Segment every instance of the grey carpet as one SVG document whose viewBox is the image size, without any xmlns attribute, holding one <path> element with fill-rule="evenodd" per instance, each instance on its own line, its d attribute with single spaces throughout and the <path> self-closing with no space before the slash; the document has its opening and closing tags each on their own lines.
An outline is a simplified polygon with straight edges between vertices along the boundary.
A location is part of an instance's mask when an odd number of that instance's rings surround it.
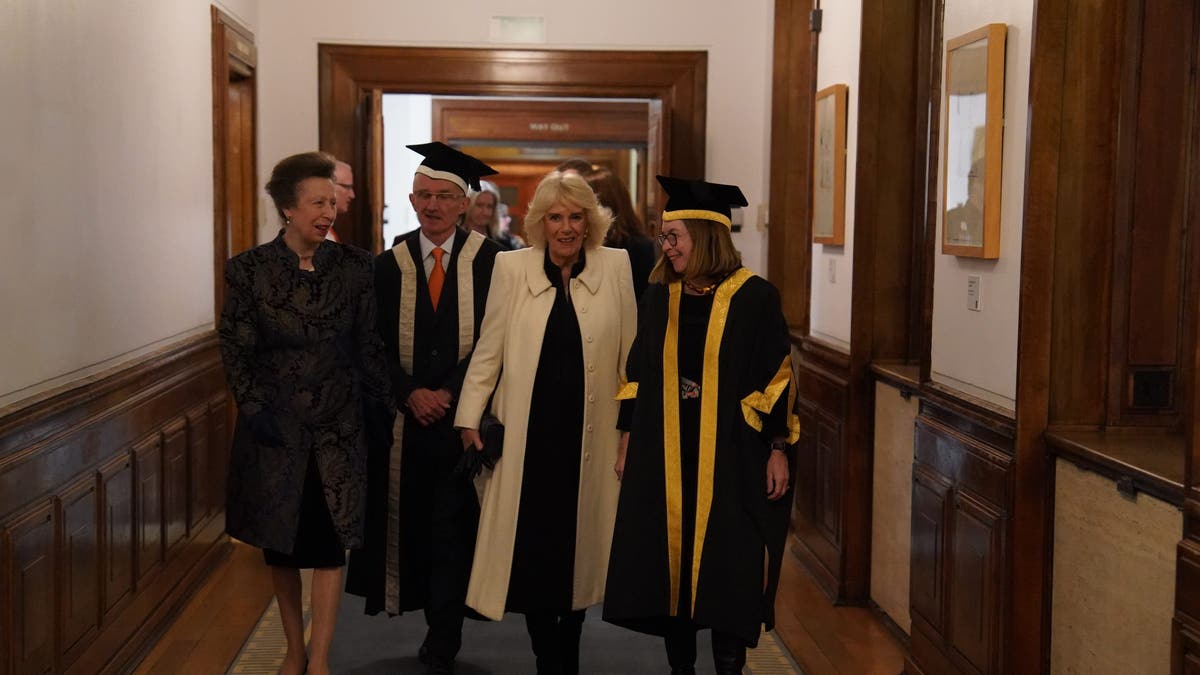
<svg viewBox="0 0 1200 675">
<path fill-rule="evenodd" d="M 344 594 L 331 651 L 331 669 L 340 675 L 418 675 L 426 672 L 415 656 L 425 633 L 424 617 L 420 611 L 393 618 L 363 615 L 363 599 Z M 637 633 L 602 622 L 599 607 L 592 607 L 584 624 L 581 645 L 581 673 L 593 675 L 667 674 L 669 670 L 662 639 Z M 536 670 L 523 615 L 509 614 L 502 622 L 465 621 L 463 647 L 458 657 L 457 674 L 462 675 L 531 675 Z M 697 673 L 713 674 L 709 631 L 698 633 Z"/>
</svg>

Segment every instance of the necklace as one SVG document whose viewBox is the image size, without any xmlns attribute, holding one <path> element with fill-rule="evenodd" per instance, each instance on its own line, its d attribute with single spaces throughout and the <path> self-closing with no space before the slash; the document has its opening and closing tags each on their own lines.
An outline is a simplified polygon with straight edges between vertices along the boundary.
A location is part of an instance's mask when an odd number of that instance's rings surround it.
<svg viewBox="0 0 1200 675">
<path fill-rule="evenodd" d="M 721 279 L 705 286 L 699 286 L 693 283 L 689 280 L 684 280 L 684 286 L 697 295 L 706 295 L 714 292 L 721 282 Z"/>
</svg>

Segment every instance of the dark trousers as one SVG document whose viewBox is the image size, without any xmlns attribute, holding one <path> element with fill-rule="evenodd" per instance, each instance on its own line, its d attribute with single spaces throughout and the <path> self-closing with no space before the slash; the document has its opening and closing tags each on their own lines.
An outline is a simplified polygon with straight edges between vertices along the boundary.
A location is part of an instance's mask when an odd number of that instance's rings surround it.
<svg viewBox="0 0 1200 675">
<path fill-rule="evenodd" d="M 538 675 L 579 675 L 579 645 L 585 614 L 584 609 L 563 614 L 549 613 L 526 613 L 526 624 L 535 656 Z"/>
<path fill-rule="evenodd" d="M 428 598 L 424 611 L 428 629 L 425 642 L 429 654 L 434 660 L 452 662 L 461 648 L 465 604 L 479 515 L 479 508 L 472 483 L 454 470 L 459 456 L 449 454 L 444 458 L 440 458 L 435 469 L 431 515 L 430 561 Z"/>
<path fill-rule="evenodd" d="M 688 619 L 677 619 L 670 627 L 664 638 L 669 662 L 673 673 L 684 674 L 694 673 L 694 667 L 696 659 L 696 633 L 699 627 Z M 712 633 L 712 650 L 715 670 L 718 675 L 740 675 L 746 660 L 746 645 L 742 638 L 714 629 Z"/>
</svg>

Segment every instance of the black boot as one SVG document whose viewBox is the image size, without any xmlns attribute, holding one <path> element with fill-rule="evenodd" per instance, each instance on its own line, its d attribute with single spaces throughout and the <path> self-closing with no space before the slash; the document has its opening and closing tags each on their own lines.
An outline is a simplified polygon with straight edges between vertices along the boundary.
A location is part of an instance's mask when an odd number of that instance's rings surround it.
<svg viewBox="0 0 1200 675">
<path fill-rule="evenodd" d="M 669 663 L 672 675 L 695 675 L 696 645 L 696 628 L 690 621 L 680 619 L 668 628 L 664 639 Z"/>
<path fill-rule="evenodd" d="M 536 658 L 536 667 L 538 675 L 560 675 L 562 668 L 562 660 L 559 650 L 558 621 L 556 615 L 547 613 L 527 613 L 526 618 L 527 630 L 530 636 L 532 649 Z"/>
<path fill-rule="evenodd" d="M 579 675 L 579 650 L 582 628 L 585 617 L 585 611 L 581 610 L 568 613 L 560 617 L 557 625 L 558 635 L 558 649 L 561 662 L 561 675 Z"/>
<path fill-rule="evenodd" d="M 733 635 L 714 630 L 712 630 L 712 648 L 715 670 L 718 675 L 741 675 L 746 659 L 746 645 L 741 639 Z"/>
</svg>

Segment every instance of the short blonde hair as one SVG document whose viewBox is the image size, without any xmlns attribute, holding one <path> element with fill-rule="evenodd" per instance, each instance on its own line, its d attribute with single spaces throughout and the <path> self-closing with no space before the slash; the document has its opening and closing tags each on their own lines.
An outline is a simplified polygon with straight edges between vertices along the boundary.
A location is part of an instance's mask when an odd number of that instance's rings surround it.
<svg viewBox="0 0 1200 675">
<path fill-rule="evenodd" d="M 729 228 L 723 224 L 714 221 L 701 219 L 686 219 L 681 220 L 694 244 L 683 274 L 677 273 L 664 256 L 660 257 L 649 278 L 650 282 L 667 284 L 686 278 L 713 277 L 718 279 L 732 273 L 742 266 L 741 255 L 733 244 Z"/>
<path fill-rule="evenodd" d="M 577 174 L 552 171 L 540 182 L 532 199 L 525 217 L 525 238 L 533 247 L 545 247 L 546 241 L 543 220 L 546 212 L 558 202 L 569 202 L 582 208 L 585 214 L 586 228 L 584 248 L 591 250 L 602 246 L 612 222 L 612 215 L 609 209 L 600 205 L 595 194 L 584 178 Z"/>
</svg>

